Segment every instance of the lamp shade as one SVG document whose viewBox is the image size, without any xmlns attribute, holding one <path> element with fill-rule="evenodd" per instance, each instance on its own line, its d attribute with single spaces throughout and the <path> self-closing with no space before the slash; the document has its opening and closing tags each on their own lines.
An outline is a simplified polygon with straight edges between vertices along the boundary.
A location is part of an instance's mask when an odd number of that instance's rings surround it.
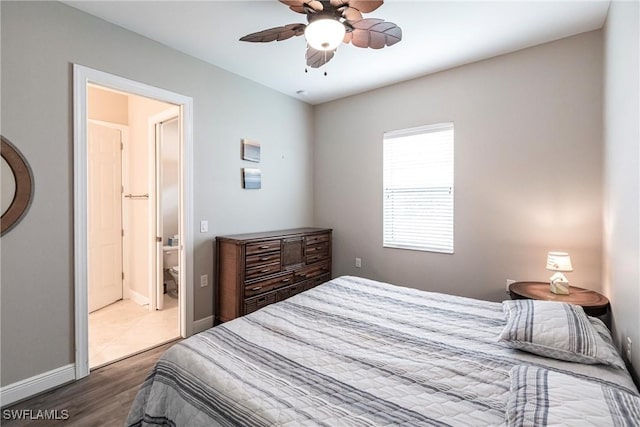
<svg viewBox="0 0 640 427">
<path fill-rule="evenodd" d="M 320 19 L 316 19 L 307 26 L 305 30 L 305 38 L 310 46 L 315 49 L 325 51 L 334 50 L 343 41 L 346 31 L 344 25 L 335 19 L 329 18 L 324 18 Z"/>
<path fill-rule="evenodd" d="M 564 252 L 549 252 L 547 258 L 546 269 L 552 271 L 571 272 L 573 270 L 570 257 L 568 253 Z"/>
</svg>

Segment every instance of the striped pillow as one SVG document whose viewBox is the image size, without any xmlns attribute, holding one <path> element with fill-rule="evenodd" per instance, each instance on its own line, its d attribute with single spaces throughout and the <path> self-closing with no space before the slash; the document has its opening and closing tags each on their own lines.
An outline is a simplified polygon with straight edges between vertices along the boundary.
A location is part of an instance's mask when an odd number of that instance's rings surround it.
<svg viewBox="0 0 640 427">
<path fill-rule="evenodd" d="M 550 358 L 588 364 L 606 364 L 618 367 L 622 369 L 624 365 L 613 345 L 602 338 L 584 311 L 581 306 L 557 302 L 522 299 L 503 301 L 503 309 L 507 317 L 507 323 L 498 339 L 511 347 Z"/>
<path fill-rule="evenodd" d="M 573 425 L 584 427 L 591 426 L 640 426 L 640 397 L 620 388 L 606 384 L 579 378 L 541 368 L 519 365 L 510 370 L 511 385 L 505 420 L 508 427 L 522 426 Z"/>
</svg>

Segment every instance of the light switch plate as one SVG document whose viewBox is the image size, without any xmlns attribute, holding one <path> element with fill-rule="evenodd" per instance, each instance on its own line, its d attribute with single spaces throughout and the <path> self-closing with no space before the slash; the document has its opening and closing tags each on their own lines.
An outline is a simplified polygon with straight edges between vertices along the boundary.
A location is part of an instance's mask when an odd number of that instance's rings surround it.
<svg viewBox="0 0 640 427">
<path fill-rule="evenodd" d="M 208 275 L 204 274 L 206 275 L 201 275 L 200 286 L 203 287 L 207 287 L 208 285 Z"/>
<path fill-rule="evenodd" d="M 201 233 L 205 233 L 208 232 L 208 221 L 206 220 L 201 220 L 200 223 L 200 231 Z"/>
</svg>

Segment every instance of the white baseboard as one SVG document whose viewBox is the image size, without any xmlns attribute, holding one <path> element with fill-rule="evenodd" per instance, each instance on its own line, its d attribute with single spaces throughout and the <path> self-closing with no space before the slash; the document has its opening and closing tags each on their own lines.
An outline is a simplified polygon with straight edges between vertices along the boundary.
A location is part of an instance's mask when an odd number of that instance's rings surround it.
<svg viewBox="0 0 640 427">
<path fill-rule="evenodd" d="M 214 322 L 214 317 L 213 316 L 209 316 L 204 318 L 193 322 L 193 334 L 197 334 L 198 333 L 206 330 L 212 327 Z"/>
<path fill-rule="evenodd" d="M 127 289 L 125 293 L 125 298 L 129 298 L 130 299 L 137 304 L 142 306 L 145 305 L 149 305 L 150 302 L 148 297 L 145 296 L 131 289 Z"/>
<path fill-rule="evenodd" d="M 3 407 L 33 396 L 53 388 L 75 380 L 75 364 L 70 364 L 5 386 L 0 389 L 0 405 Z"/>
</svg>

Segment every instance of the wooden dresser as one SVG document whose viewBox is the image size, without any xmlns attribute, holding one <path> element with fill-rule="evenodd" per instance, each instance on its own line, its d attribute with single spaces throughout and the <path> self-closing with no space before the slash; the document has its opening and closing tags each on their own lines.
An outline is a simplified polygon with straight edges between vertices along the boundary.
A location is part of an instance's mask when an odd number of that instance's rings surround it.
<svg viewBox="0 0 640 427">
<path fill-rule="evenodd" d="M 282 300 L 331 279 L 331 268 L 332 230 L 319 228 L 298 228 L 286 230 L 216 237 L 216 308 L 215 312 L 216 322 L 225 322 L 257 310 L 272 303 Z"/>
</svg>

